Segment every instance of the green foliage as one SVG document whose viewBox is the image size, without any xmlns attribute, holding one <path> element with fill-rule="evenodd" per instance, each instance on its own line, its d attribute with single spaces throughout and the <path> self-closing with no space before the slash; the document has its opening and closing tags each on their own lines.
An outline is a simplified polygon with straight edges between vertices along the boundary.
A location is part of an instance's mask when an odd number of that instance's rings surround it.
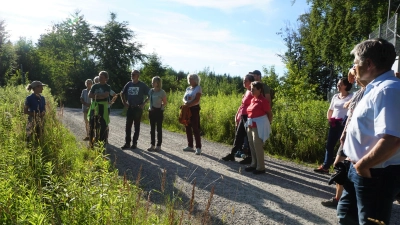
<svg viewBox="0 0 400 225">
<path fill-rule="evenodd" d="M 4 29 L 6 29 L 6 25 L 4 20 L 0 20 L 0 86 L 4 85 L 6 83 L 5 80 L 6 77 L 12 74 L 13 70 L 16 66 L 16 62 L 17 56 L 15 52 L 13 44 L 8 40 L 9 34 L 8 36 L 8 32 Z"/>
<path fill-rule="evenodd" d="M 23 87 L 8 86 L 0 89 L 0 157 L 0 224 L 120 224 L 176 224 L 180 219 L 179 214 L 174 211 L 176 204 L 180 204 L 178 195 L 171 200 L 167 199 L 165 208 L 157 207 L 149 207 L 143 196 L 144 192 L 129 181 L 121 179 L 118 175 L 118 171 L 114 170 L 107 159 L 102 154 L 103 148 L 99 147 L 94 150 L 89 150 L 79 144 L 74 137 L 60 122 L 57 118 L 55 104 L 47 87 L 43 94 L 46 98 L 46 112 L 44 130 L 44 138 L 37 143 L 25 143 L 26 116 L 22 113 L 24 100 L 28 94 Z"/>
<path fill-rule="evenodd" d="M 134 32 L 129 27 L 129 23 L 125 21 L 119 23 L 116 19 L 117 15 L 114 13 L 110 13 L 110 19 L 105 26 L 95 26 L 96 33 L 94 41 L 94 55 L 99 64 L 99 68 L 108 72 L 110 76 L 109 83 L 114 90 L 121 90 L 130 77 L 131 68 L 136 64 L 144 60 L 146 56 L 141 52 L 142 44 L 133 41 L 135 37 Z"/>
</svg>

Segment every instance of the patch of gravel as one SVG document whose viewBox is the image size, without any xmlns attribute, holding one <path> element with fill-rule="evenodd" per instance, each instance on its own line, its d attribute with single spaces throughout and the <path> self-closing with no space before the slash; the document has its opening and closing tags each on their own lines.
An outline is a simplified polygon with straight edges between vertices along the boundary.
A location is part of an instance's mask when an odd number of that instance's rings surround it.
<svg viewBox="0 0 400 225">
<path fill-rule="evenodd" d="M 265 157 L 266 174 L 256 175 L 244 171 L 245 167 L 237 162 L 225 162 L 220 159 L 230 152 L 231 146 L 209 141 L 202 138 L 202 155 L 198 156 L 191 152 L 183 152 L 182 150 L 187 144 L 185 135 L 163 130 L 162 152 L 150 152 L 146 150 L 150 145 L 150 126 L 142 123 L 137 150 L 121 150 L 120 146 L 124 145 L 125 129 L 125 117 L 119 116 L 121 110 L 112 110 L 110 117 L 110 132 L 107 152 L 121 175 L 126 173 L 131 180 L 135 181 L 141 166 L 142 170 L 140 185 L 146 191 L 152 191 L 151 200 L 158 205 L 164 203 L 166 195 L 178 197 L 187 211 L 194 181 L 196 182 L 194 214 L 201 215 L 206 207 L 211 191 L 214 186 L 214 192 L 210 208 L 211 224 L 338 224 L 335 208 L 323 207 L 320 202 L 333 196 L 335 192 L 334 185 L 328 186 L 329 176 L 314 173 L 312 169 L 292 162 Z M 84 129 L 83 114 L 80 109 L 63 108 L 62 122 L 81 140 L 84 136 Z M 393 206 L 391 224 L 400 224 L 400 206 L 396 202 Z M 162 172 L 165 168 L 167 174 L 165 196 L 160 193 L 162 180 Z"/>
</svg>

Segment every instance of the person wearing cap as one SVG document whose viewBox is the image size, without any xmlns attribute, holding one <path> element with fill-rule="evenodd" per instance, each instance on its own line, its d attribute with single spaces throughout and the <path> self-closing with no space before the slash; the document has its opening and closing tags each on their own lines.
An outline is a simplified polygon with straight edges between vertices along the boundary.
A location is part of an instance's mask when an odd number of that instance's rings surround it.
<svg viewBox="0 0 400 225">
<path fill-rule="evenodd" d="M 108 125 L 110 121 L 109 117 L 108 108 L 108 100 L 111 88 L 107 83 L 109 76 L 106 71 L 101 71 L 99 74 L 99 83 L 94 84 L 89 92 L 89 96 L 92 100 L 88 113 L 89 123 L 90 128 L 89 137 L 89 144 L 92 148 L 95 141 L 100 141 L 104 143 L 102 144 L 107 144 L 108 130 Z"/>
<path fill-rule="evenodd" d="M 140 131 L 140 125 L 143 112 L 144 105 L 149 101 L 149 94 L 150 88 L 146 84 L 139 80 L 140 72 L 137 70 L 133 70 L 131 74 L 131 80 L 124 87 L 121 92 L 121 98 L 124 105 L 127 110 L 126 116 L 125 139 L 125 144 L 120 149 L 136 149 Z M 131 132 L 133 123 L 134 125 L 134 134 L 131 138 Z M 144 96 L 147 96 L 146 100 L 144 100 Z M 133 144 L 130 146 L 131 139 Z"/>
<path fill-rule="evenodd" d="M 263 85 L 263 87 L 264 93 L 263 93 L 266 99 L 270 102 L 271 106 L 272 106 L 271 92 L 271 88 L 266 84 L 261 81 L 262 75 L 260 71 L 258 70 L 254 70 L 253 72 L 249 72 L 249 74 L 253 75 L 255 79 L 255 81 L 257 81 L 262 82 Z"/>
<path fill-rule="evenodd" d="M 86 89 L 83 89 L 81 93 L 80 100 L 80 101 L 82 105 L 82 111 L 84 115 L 84 119 L 86 132 L 86 137 L 82 140 L 87 141 L 89 140 L 89 122 L 87 118 L 88 111 L 91 104 L 91 100 L 88 95 L 89 95 L 89 93 L 93 84 L 93 82 L 91 79 L 87 79 L 85 82 Z"/>
<path fill-rule="evenodd" d="M 46 103 L 45 98 L 41 95 L 43 90 L 43 86 L 47 85 L 39 81 L 34 81 L 26 87 L 26 91 L 32 91 L 33 93 L 26 97 L 24 105 L 24 114 L 28 114 L 28 120 L 26 129 L 27 135 L 27 141 L 32 141 L 34 137 L 37 140 L 41 139 L 43 134 L 44 129 L 43 118 L 45 116 L 46 108 Z"/>
</svg>

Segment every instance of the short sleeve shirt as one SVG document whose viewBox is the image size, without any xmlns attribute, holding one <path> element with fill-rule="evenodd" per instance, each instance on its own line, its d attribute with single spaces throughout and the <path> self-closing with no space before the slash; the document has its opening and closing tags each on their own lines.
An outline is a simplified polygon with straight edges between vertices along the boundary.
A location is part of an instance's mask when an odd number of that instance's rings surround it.
<svg viewBox="0 0 400 225">
<path fill-rule="evenodd" d="M 266 115 L 266 113 L 270 111 L 271 109 L 269 101 L 263 96 L 261 95 L 260 94 L 258 98 L 253 97 L 250 104 L 247 109 L 248 118 L 255 118 Z"/>
<path fill-rule="evenodd" d="M 83 89 L 80 97 L 83 101 L 83 102 L 88 103 L 90 104 L 91 102 L 91 100 L 88 95 L 89 93 L 90 92 L 86 89 Z M 82 106 L 82 111 L 84 111 L 88 109 L 89 107 L 84 105 L 83 103 Z"/>
<path fill-rule="evenodd" d="M 166 97 L 166 92 L 163 90 L 162 89 L 158 91 L 154 91 L 154 89 L 151 89 L 149 92 L 150 101 L 149 108 L 150 110 L 152 107 L 157 108 L 161 108 L 162 106 L 162 99 Z"/>
<path fill-rule="evenodd" d="M 346 102 L 350 101 L 353 95 L 352 93 L 341 99 L 339 98 L 339 94 L 335 94 L 332 98 L 331 103 L 329 109 L 332 110 L 333 110 L 332 117 L 332 118 L 339 119 L 344 119 L 347 114 L 348 109 L 343 107 Z"/>
<path fill-rule="evenodd" d="M 135 84 L 131 81 L 129 81 L 124 87 L 122 91 L 122 92 L 125 96 L 130 106 L 135 106 L 143 104 L 145 95 L 148 96 L 150 88 L 144 83 L 140 81 L 139 81 Z"/>
<path fill-rule="evenodd" d="M 38 96 L 33 93 L 32 94 L 28 96 L 25 100 L 25 106 L 28 106 L 28 111 L 33 112 L 40 113 L 45 111 L 45 106 L 46 104 L 45 99 L 42 95 Z"/>
<path fill-rule="evenodd" d="M 247 90 L 246 91 L 242 99 L 242 102 L 240 106 L 239 107 L 238 112 L 238 116 L 245 115 L 247 115 L 247 109 L 250 104 L 253 97 L 251 93 L 251 91 Z"/>
<path fill-rule="evenodd" d="M 374 79 L 374 80 L 367 85 L 363 97 L 355 108 L 350 123 L 347 128 L 346 140 L 344 144 L 344 152 L 352 161 L 357 162 L 374 148 L 380 139 L 386 134 L 400 138 L 400 118 L 399 114 L 400 110 L 400 80 L 394 76 L 394 71 L 389 71 Z M 386 161 L 374 166 L 374 168 L 383 168 L 392 165 L 400 165 L 400 151 L 399 148 L 394 155 Z"/>
<path fill-rule="evenodd" d="M 194 88 L 191 87 L 191 86 L 187 88 L 183 98 L 183 102 L 185 103 L 189 103 L 193 101 L 195 98 L 197 94 L 198 93 L 202 94 L 202 90 L 200 86 L 199 85 Z M 200 104 L 200 102 L 200 101 L 196 104 L 196 105 Z"/>
<path fill-rule="evenodd" d="M 109 92 L 110 94 L 111 89 L 110 85 L 106 84 L 102 84 L 98 83 L 99 84 L 94 84 L 91 89 L 90 92 L 90 93 L 95 94 L 101 94 L 107 92 Z M 96 101 L 100 102 L 104 101 L 108 101 L 108 98 L 104 98 L 106 99 L 96 99 Z"/>
</svg>

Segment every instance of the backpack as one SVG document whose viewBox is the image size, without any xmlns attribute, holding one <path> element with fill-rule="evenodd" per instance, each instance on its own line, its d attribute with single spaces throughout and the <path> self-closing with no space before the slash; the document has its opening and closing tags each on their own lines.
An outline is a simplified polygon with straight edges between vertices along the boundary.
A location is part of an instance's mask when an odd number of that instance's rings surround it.
<svg viewBox="0 0 400 225">
<path fill-rule="evenodd" d="M 191 113 L 190 108 L 184 105 L 182 105 L 180 106 L 179 123 L 180 123 L 186 126 L 188 126 L 190 123 Z"/>
</svg>

